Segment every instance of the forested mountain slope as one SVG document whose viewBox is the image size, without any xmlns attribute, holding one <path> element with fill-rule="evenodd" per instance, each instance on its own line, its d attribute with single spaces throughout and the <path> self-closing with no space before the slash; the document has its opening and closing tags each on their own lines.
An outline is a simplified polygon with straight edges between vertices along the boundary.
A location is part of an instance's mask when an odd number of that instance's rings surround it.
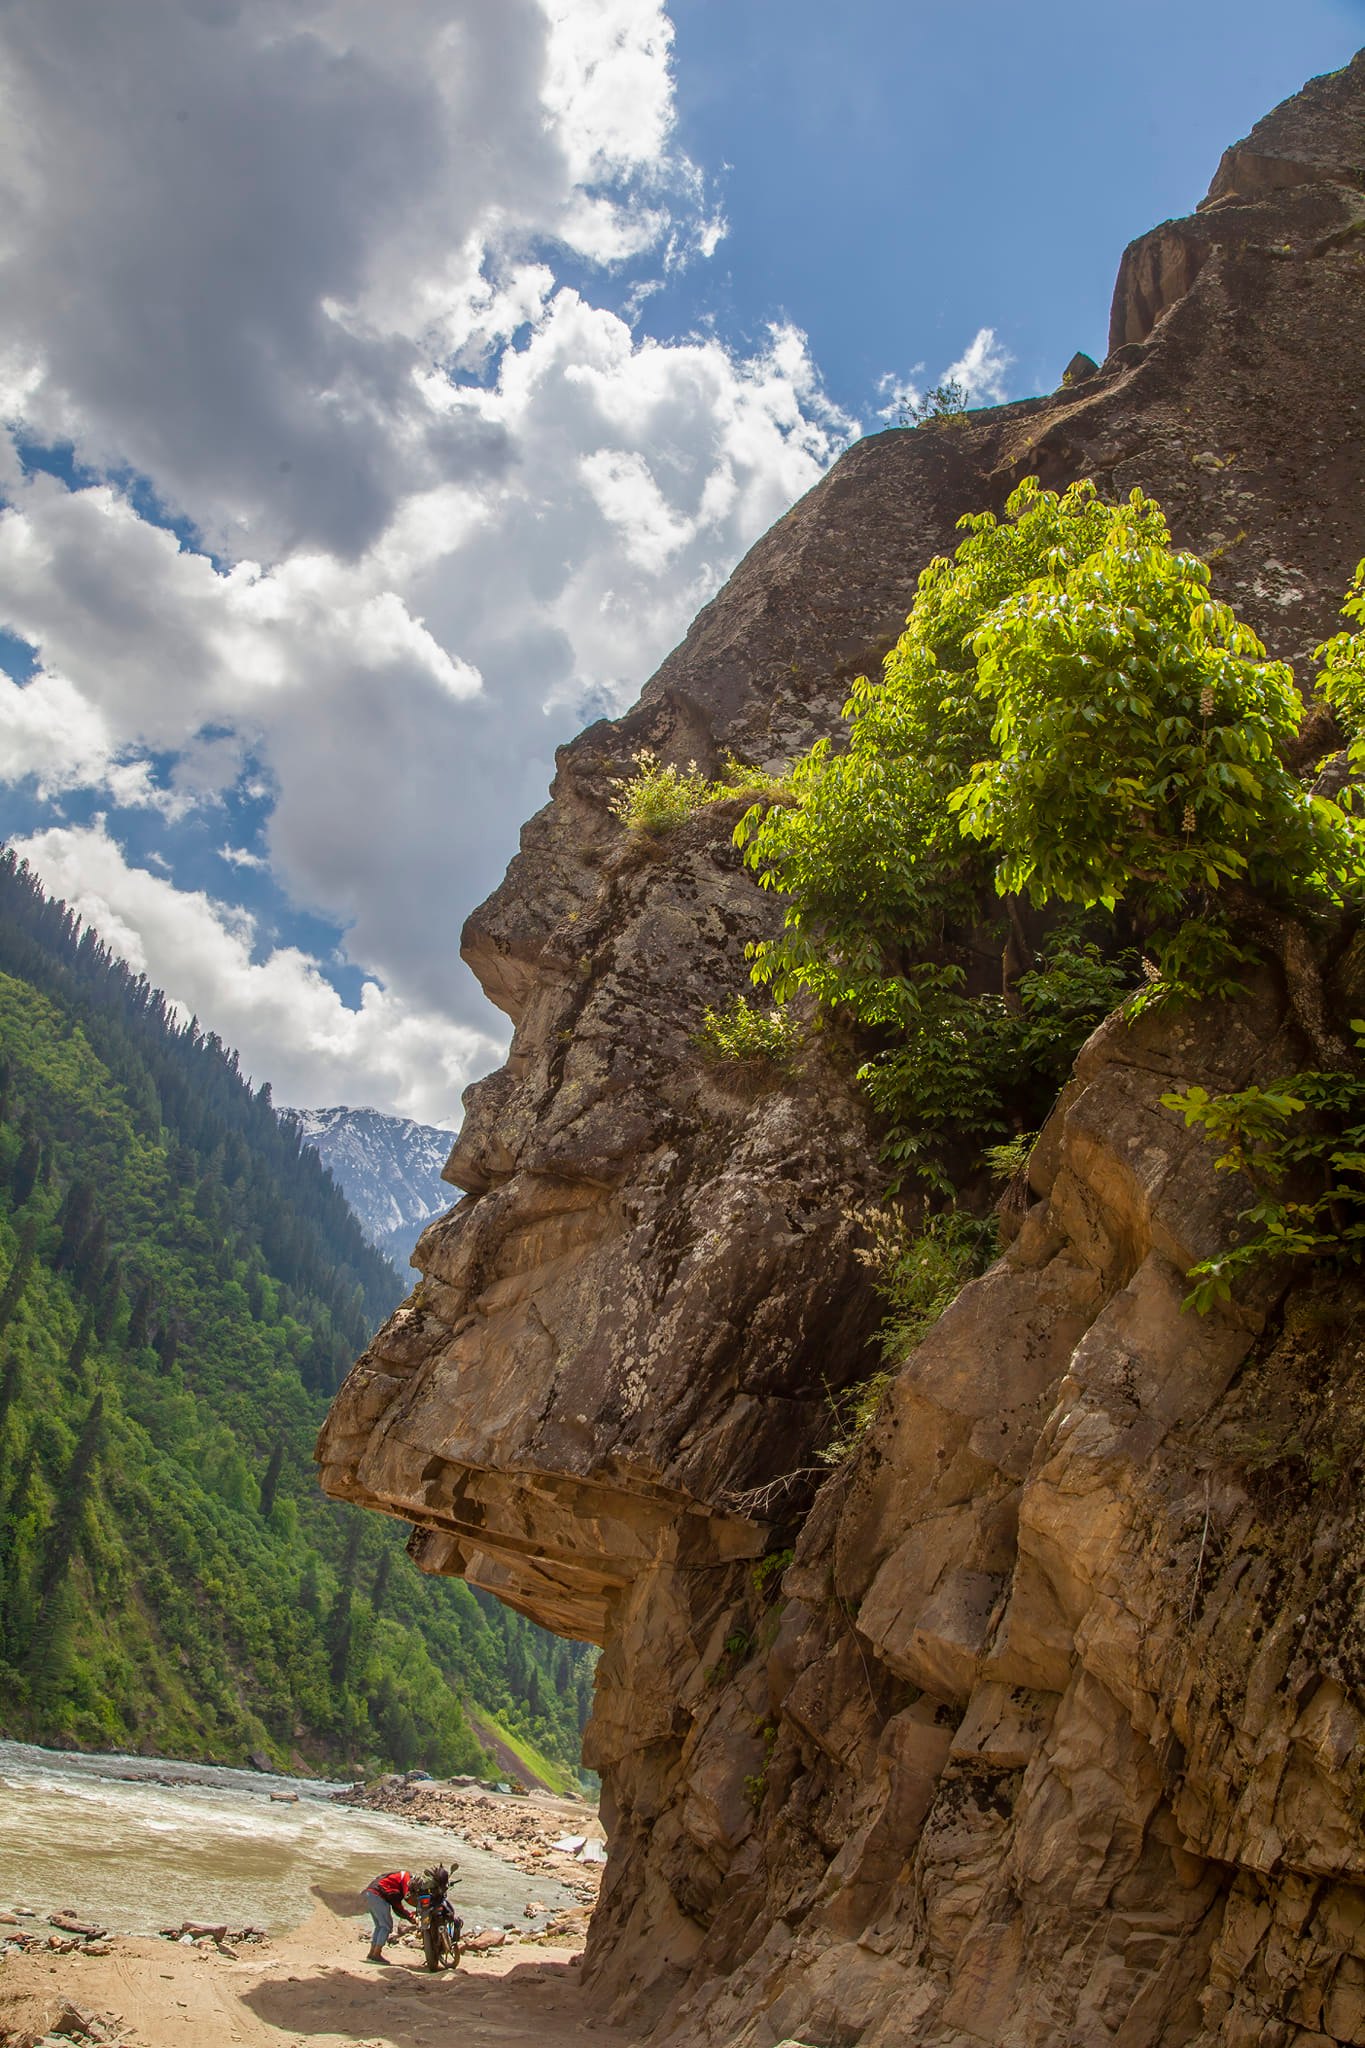
<svg viewBox="0 0 1365 2048">
<path fill-rule="evenodd" d="M 488 1767 L 460 1703 L 466 1696 L 524 1743 L 566 1766 L 574 1763 L 591 1672 L 585 1656 L 467 1588 L 420 1578 L 402 1554 L 402 1532 L 320 1499 L 311 1471 L 310 1444 L 341 1367 L 394 1300 L 399 1287 L 291 1117 L 278 1115 L 217 1039 L 186 1023 L 7 855 L 0 862 L 0 1732 L 47 1742 L 241 1759 L 248 1749 L 331 1768 L 388 1763 L 450 1771 Z"/>
</svg>

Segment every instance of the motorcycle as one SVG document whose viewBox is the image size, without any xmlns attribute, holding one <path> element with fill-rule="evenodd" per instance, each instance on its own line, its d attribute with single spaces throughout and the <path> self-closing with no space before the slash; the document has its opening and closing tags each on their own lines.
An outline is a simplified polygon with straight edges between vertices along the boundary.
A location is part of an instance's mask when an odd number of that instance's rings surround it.
<svg viewBox="0 0 1365 2048">
<path fill-rule="evenodd" d="M 460 1939 L 464 1923 L 454 1912 L 447 1895 L 450 1884 L 458 1881 L 445 1866 L 437 1866 L 422 1873 L 410 1891 L 410 1897 L 417 1920 L 427 1969 L 434 1972 L 445 1966 L 457 1967 L 460 1960 Z"/>
</svg>

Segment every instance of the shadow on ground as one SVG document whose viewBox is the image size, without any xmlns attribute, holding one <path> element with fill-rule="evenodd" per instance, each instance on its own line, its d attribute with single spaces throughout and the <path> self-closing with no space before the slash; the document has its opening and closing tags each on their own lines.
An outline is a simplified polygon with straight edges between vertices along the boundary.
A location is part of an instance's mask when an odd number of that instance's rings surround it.
<svg viewBox="0 0 1365 2048">
<path fill-rule="evenodd" d="M 465 1970 L 434 1974 L 397 1961 L 387 1968 L 334 1969 L 305 1977 L 263 1981 L 244 1995 L 242 2003 L 262 2020 L 305 2041 L 311 2035 L 332 2034 L 357 2042 L 397 2043 L 397 2048 L 421 2048 L 458 2038 L 462 2048 L 562 2048 L 586 2040 L 623 2042 L 625 2037 L 595 2023 L 584 2007 L 575 1969 L 567 1963 L 526 1964 L 498 1976 Z"/>
<path fill-rule="evenodd" d="M 368 1926 L 366 1907 L 361 1894 L 353 1889 L 329 1889 L 317 1883 L 309 1887 L 309 1894 L 338 1918 L 353 1918 L 359 1923 L 364 1920 Z"/>
</svg>

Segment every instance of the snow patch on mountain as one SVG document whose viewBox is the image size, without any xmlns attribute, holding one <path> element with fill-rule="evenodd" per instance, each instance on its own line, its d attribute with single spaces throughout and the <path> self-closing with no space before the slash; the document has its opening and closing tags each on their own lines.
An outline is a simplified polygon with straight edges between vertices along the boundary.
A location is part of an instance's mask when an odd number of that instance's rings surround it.
<svg viewBox="0 0 1365 2048">
<path fill-rule="evenodd" d="M 316 1149 L 354 1211 L 369 1239 L 401 1270 L 421 1228 L 432 1217 L 448 1208 L 456 1196 L 439 1177 L 457 1134 L 452 1130 L 428 1126 L 370 1108 L 338 1107 L 296 1110 L 304 1141 Z"/>
</svg>

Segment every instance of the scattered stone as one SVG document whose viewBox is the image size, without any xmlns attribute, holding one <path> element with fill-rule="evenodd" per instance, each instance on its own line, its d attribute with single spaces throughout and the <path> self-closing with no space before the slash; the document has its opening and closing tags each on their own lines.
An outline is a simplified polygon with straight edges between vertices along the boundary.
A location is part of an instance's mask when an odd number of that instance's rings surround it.
<svg viewBox="0 0 1365 2048">
<path fill-rule="evenodd" d="M 83 2009 L 68 2000 L 45 2023 L 45 2033 L 38 2039 L 57 2044 L 57 2048 L 69 2048 L 72 2042 L 91 2042 L 101 2044 L 115 2044 L 124 2032 L 123 2023 L 117 2014 L 95 2012 Z"/>
</svg>

